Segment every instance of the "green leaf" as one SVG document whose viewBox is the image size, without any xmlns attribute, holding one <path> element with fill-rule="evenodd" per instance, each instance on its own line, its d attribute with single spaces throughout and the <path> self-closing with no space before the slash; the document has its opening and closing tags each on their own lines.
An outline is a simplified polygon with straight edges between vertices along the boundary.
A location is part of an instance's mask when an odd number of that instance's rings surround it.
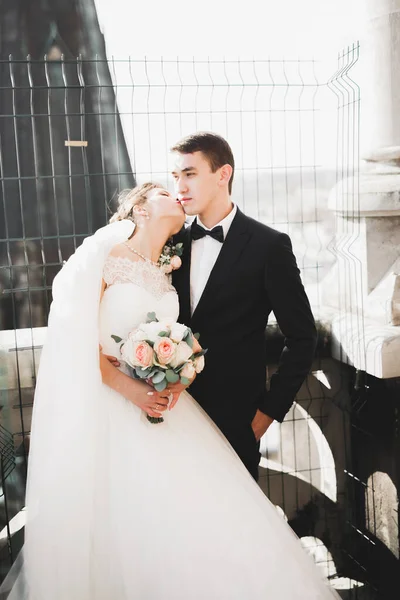
<svg viewBox="0 0 400 600">
<path fill-rule="evenodd" d="M 187 378 L 182 376 L 181 375 L 180 380 L 183 385 L 188 385 L 190 384 L 190 380 Z"/>
<path fill-rule="evenodd" d="M 138 377 L 138 378 L 142 379 L 146 379 L 146 375 L 144 374 L 142 373 L 144 372 L 137 372 L 136 370 L 136 373 Z"/>
<path fill-rule="evenodd" d="M 161 371 L 159 371 L 153 376 L 152 380 L 153 384 L 157 384 L 165 380 L 166 375 L 165 372 Z"/>
<path fill-rule="evenodd" d="M 151 370 L 151 367 L 144 368 L 142 367 L 136 367 L 139 369 L 144 373 L 148 374 Z"/>
<path fill-rule="evenodd" d="M 148 377 L 150 372 L 151 372 L 151 368 L 145 369 L 139 368 L 141 367 L 136 367 L 136 372 L 138 376 L 142 379 L 144 379 Z"/>
<path fill-rule="evenodd" d="M 111 335 L 111 338 L 117 343 L 121 342 L 122 340 L 122 338 L 118 336 L 114 335 Z"/>
<path fill-rule="evenodd" d="M 167 382 L 172 383 L 176 383 L 178 380 L 179 382 L 179 375 L 172 370 L 173 369 L 168 369 L 166 372 L 166 378 Z"/>
<path fill-rule="evenodd" d="M 180 242 L 175 245 L 175 249 L 182 250 L 183 248 L 183 244 L 184 243 Z"/>
<path fill-rule="evenodd" d="M 154 377 L 153 379 L 153 384 L 156 391 L 163 391 L 167 386 L 167 382 L 165 378 L 163 381 L 156 383 L 154 383 Z"/>
<path fill-rule="evenodd" d="M 151 312 L 147 313 L 147 323 L 154 322 L 159 322 L 156 316 L 156 313 L 154 312 Z"/>
<path fill-rule="evenodd" d="M 193 336 L 196 340 L 199 340 L 200 336 L 200 334 L 198 333 L 194 333 Z"/>
<path fill-rule="evenodd" d="M 193 343 L 194 345 L 193 338 L 193 337 L 191 333 L 188 333 L 184 339 L 183 337 L 183 341 L 187 343 L 190 348 L 193 348 Z"/>
<path fill-rule="evenodd" d="M 154 347 L 154 342 L 150 340 L 145 340 L 146 343 L 152 347 Z"/>
<path fill-rule="evenodd" d="M 161 337 L 167 337 L 169 336 L 169 332 L 167 331 L 162 331 L 158 333 L 158 336 Z"/>
</svg>

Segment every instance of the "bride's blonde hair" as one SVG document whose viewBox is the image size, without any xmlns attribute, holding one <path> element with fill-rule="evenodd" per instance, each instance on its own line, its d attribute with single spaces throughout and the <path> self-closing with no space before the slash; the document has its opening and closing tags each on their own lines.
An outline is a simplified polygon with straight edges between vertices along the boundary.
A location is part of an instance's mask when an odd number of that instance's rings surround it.
<svg viewBox="0 0 400 600">
<path fill-rule="evenodd" d="M 116 211 L 109 221 L 111 223 L 126 219 L 136 222 L 136 217 L 133 208 L 136 206 L 144 205 L 148 199 L 147 196 L 148 192 L 157 188 L 164 188 L 160 184 L 148 182 L 131 189 L 126 189 L 121 192 L 118 197 L 118 207 Z"/>
</svg>

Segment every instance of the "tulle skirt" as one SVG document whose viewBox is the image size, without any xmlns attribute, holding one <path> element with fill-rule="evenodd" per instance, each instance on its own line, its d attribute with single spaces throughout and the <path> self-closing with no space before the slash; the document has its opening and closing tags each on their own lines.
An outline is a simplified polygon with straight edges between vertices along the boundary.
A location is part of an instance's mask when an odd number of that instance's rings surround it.
<svg viewBox="0 0 400 600">
<path fill-rule="evenodd" d="M 87 452 L 81 457 L 74 455 L 74 435 L 85 435 L 85 431 L 71 431 L 59 444 L 64 451 L 54 452 L 61 464 L 51 463 L 55 480 L 48 482 L 48 491 L 58 482 L 58 498 L 35 505 L 34 516 L 27 525 L 25 555 L 24 586 L 16 586 L 10 598 L 41 600 L 302 600 L 338 598 L 303 549 L 298 539 L 246 470 L 226 439 L 189 394 L 183 392 L 176 407 L 165 415 L 165 423 L 150 424 L 142 411 L 101 383 L 96 400 L 96 427 L 87 433 Z"/>
</svg>

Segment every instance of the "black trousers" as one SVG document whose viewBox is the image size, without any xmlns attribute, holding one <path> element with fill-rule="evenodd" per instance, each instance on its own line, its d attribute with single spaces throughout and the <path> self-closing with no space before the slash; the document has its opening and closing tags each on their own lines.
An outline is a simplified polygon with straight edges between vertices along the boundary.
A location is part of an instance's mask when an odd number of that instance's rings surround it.
<svg viewBox="0 0 400 600">
<path fill-rule="evenodd" d="M 260 460 L 260 442 L 257 442 L 254 436 L 251 426 L 248 426 L 232 432 L 227 431 L 225 435 L 252 477 L 258 482 L 259 475 L 258 468 Z"/>
</svg>

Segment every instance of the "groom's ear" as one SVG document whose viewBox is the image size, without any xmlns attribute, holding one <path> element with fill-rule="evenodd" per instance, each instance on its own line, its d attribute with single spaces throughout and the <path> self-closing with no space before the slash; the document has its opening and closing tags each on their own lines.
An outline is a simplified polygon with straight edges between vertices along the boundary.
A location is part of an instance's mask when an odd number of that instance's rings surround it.
<svg viewBox="0 0 400 600">
<path fill-rule="evenodd" d="M 232 176 L 233 170 L 231 165 L 227 164 L 226 164 L 221 167 L 220 168 L 220 175 L 219 184 L 222 185 L 229 185 L 229 182 Z"/>
</svg>

